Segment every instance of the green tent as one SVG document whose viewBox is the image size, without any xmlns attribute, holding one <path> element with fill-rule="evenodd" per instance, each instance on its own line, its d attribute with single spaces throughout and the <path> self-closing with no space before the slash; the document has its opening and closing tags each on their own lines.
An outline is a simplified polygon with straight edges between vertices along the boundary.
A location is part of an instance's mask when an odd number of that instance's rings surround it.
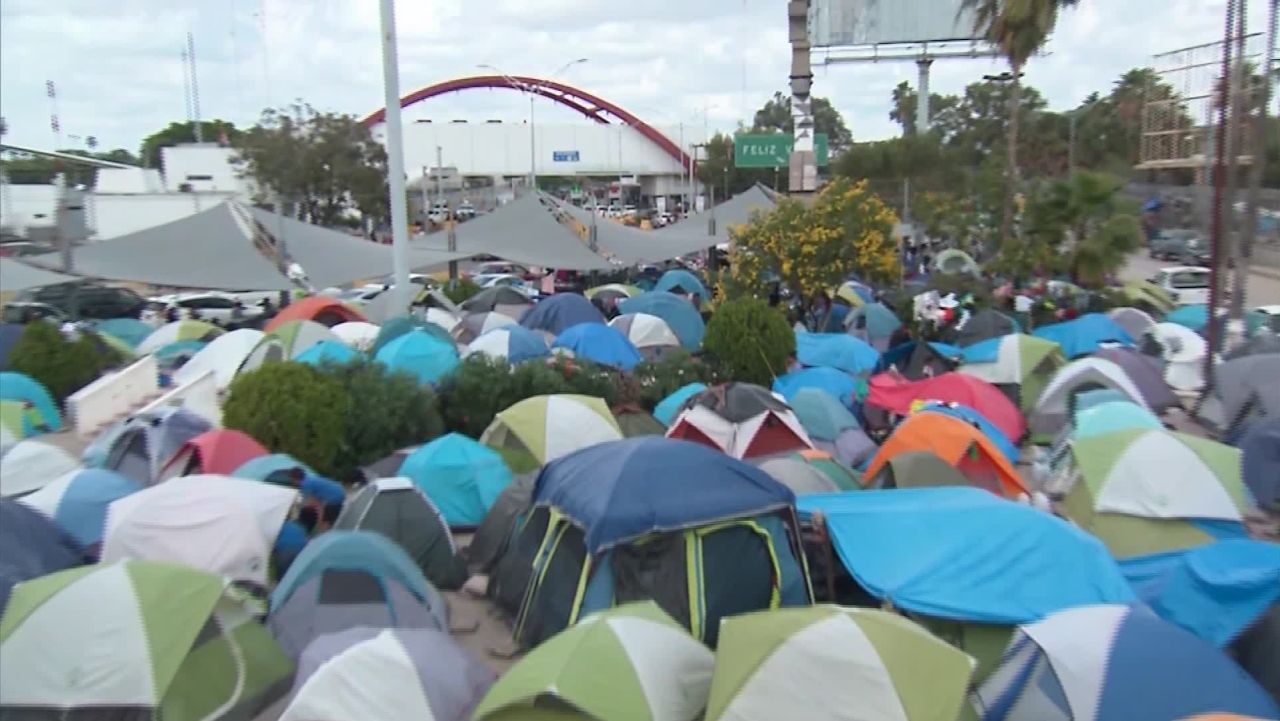
<svg viewBox="0 0 1280 721">
<path fill-rule="evenodd" d="M 480 442 L 498 450 L 509 449 L 522 450 L 532 455 L 540 465 L 582 448 L 606 441 L 622 439 L 622 432 L 605 402 L 601 398 L 572 394 L 536 396 L 520 401 L 503 411 L 499 412 L 480 438 Z"/>
<path fill-rule="evenodd" d="M 692 721 L 699 718 L 705 706 L 714 664 L 712 653 L 651 601 L 628 604 L 589 617 L 552 637 L 526 655 L 492 686 L 471 717 L 476 721 L 568 721 L 572 719 L 622 721 Z"/>
<path fill-rule="evenodd" d="M 252 718 L 287 690 L 294 666 L 265 628 L 256 621 L 245 599 L 224 578 L 175 564 L 131 560 L 107 566 L 86 566 L 56 573 L 16 585 L 0 623 L 0 716 L 30 712 L 36 717 L 111 718 L 125 710 L 140 710 L 166 721 L 194 721 L 210 718 Z"/>
<path fill-rule="evenodd" d="M 1060 345 L 1056 342 L 1025 334 L 1012 334 L 985 342 L 994 346 L 994 355 L 985 356 L 982 362 L 966 362 L 958 368 L 959 372 L 974 376 L 997 386 L 1027 415 L 1033 411 L 1042 392 L 1057 371 L 1067 362 Z"/>
</svg>

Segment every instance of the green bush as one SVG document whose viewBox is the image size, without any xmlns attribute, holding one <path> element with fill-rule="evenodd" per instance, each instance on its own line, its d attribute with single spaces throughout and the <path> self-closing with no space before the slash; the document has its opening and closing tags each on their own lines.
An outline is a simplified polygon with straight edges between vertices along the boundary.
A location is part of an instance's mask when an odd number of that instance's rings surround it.
<svg viewBox="0 0 1280 721">
<path fill-rule="evenodd" d="M 615 370 L 581 359 L 573 359 L 565 357 L 555 357 L 546 364 L 548 368 L 562 376 L 566 387 L 563 392 L 602 398 L 611 407 L 623 401 L 624 397 L 621 381 L 622 374 Z"/>
<path fill-rule="evenodd" d="M 119 365 L 123 360 L 117 352 L 109 347 L 101 347 L 85 334 L 74 341 L 69 341 L 56 325 L 48 322 L 29 323 L 10 354 L 9 365 L 12 370 L 26 374 L 44 385 L 59 403 L 97 378 L 105 370 Z"/>
<path fill-rule="evenodd" d="M 435 395 L 428 387 L 422 386 L 408 373 L 392 371 L 383 364 L 369 359 L 359 359 L 346 364 L 325 364 L 320 367 L 321 372 L 341 384 L 350 397 L 350 406 L 344 417 L 344 438 L 336 453 L 334 465 L 339 478 L 346 478 L 360 467 L 385 457 L 397 449 L 431 440 L 442 433 L 443 427 Z"/>
<path fill-rule="evenodd" d="M 446 283 L 441 289 L 445 296 L 455 303 L 459 304 L 480 292 L 482 290 L 480 286 L 468 279 L 458 279 L 458 280 Z"/>
<path fill-rule="evenodd" d="M 656 361 L 645 361 L 638 365 L 633 372 L 633 378 L 637 386 L 637 400 L 647 411 L 652 412 L 658 403 L 676 390 L 690 383 L 699 382 L 711 385 L 720 381 L 718 372 L 712 365 L 682 350 L 677 350 Z"/>
<path fill-rule="evenodd" d="M 226 427 L 238 429 L 250 435 L 274 452 L 286 453 L 309 465 L 320 473 L 334 477 L 342 477 L 337 462 L 346 432 L 347 415 L 352 409 L 351 395 L 339 380 L 309 365 L 289 362 L 267 364 L 258 369 L 238 376 L 231 385 L 223 410 L 223 422 Z"/>
<path fill-rule="evenodd" d="M 789 357 L 794 354 L 796 346 L 794 333 L 780 310 L 770 307 L 766 301 L 752 298 L 743 298 L 725 302 L 719 306 L 707 325 L 703 345 L 706 351 L 714 356 L 730 380 L 770 386 L 774 377 L 785 373 Z"/>
</svg>

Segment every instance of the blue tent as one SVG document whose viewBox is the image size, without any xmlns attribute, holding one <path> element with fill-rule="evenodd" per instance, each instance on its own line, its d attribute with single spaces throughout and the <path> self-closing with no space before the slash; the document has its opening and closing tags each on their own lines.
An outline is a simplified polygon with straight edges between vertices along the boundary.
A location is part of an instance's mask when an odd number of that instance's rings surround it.
<svg viewBox="0 0 1280 721">
<path fill-rule="evenodd" d="M 1196 332 L 1204 331 L 1208 324 L 1208 304 L 1190 304 L 1180 306 L 1169 313 L 1165 317 L 1165 322 L 1178 324 Z"/>
<path fill-rule="evenodd" d="M 775 378 L 772 387 L 773 391 L 780 394 L 790 402 L 801 389 L 816 389 L 826 393 L 846 406 L 852 408 L 857 385 L 854 379 L 847 374 L 833 368 L 815 367 L 791 372 Z"/>
<path fill-rule="evenodd" d="M 112 336 L 135 348 L 156 329 L 152 326 L 137 319 L 125 317 L 102 320 L 93 324 L 94 328 L 98 331 Z"/>
<path fill-rule="evenodd" d="M 1107 401 L 1082 409 L 1077 409 L 1073 425 L 1072 436 L 1076 439 L 1083 439 L 1118 431 L 1139 428 L 1163 430 L 1163 423 L 1150 411 L 1128 400 L 1121 401 Z"/>
<path fill-rule="evenodd" d="M 1097 538 L 1057 517 L 974 488 L 938 487 L 799 496 L 796 507 L 804 514 L 822 511 L 840 559 L 862 587 L 878 598 L 891 600 L 898 608 L 939 618 L 994 624 L 1034 622 L 1055 611 L 1081 605 L 1131 602 L 1135 595 L 1104 545 Z"/>
<path fill-rule="evenodd" d="M 869 374 L 874 370 L 879 359 L 879 353 L 868 343 L 858 338 L 842 333 L 837 334 L 796 332 L 797 360 L 804 366 L 833 368 L 852 374 Z"/>
<path fill-rule="evenodd" d="M 25 325 L 17 324 L 0 324 L 0 370 L 7 370 L 9 367 L 9 356 L 14 346 L 15 346 L 25 330 Z"/>
<path fill-rule="evenodd" d="M 165 345 L 156 350 L 153 354 L 161 365 L 172 364 L 179 360 L 184 362 L 192 357 L 209 344 L 205 341 L 195 340 L 180 340 Z"/>
<path fill-rule="evenodd" d="M 594 553 L 652 532 L 674 531 L 721 520 L 755 516 L 792 506 L 795 497 L 791 490 L 757 468 L 699 443 L 653 436 L 645 436 L 596 444 L 550 462 L 536 480 L 534 504 L 554 507 L 583 529 L 587 553 Z"/>
<path fill-rule="evenodd" d="M 448 331 L 436 324 L 413 316 L 399 316 L 389 319 L 382 323 L 369 352 L 376 354 L 385 346 L 404 335 L 416 330 L 427 334 L 443 342 L 452 343 L 453 340 Z"/>
<path fill-rule="evenodd" d="M 276 474 L 297 469 L 302 472 L 302 478 L 309 476 L 316 475 L 313 469 L 289 455 L 281 453 L 276 453 L 250 459 L 232 473 L 233 477 L 255 480 L 277 482 L 272 477 Z M 291 481 L 287 485 L 297 485 Z"/>
<path fill-rule="evenodd" d="M 685 350 L 694 351 L 701 347 L 705 329 L 705 324 L 700 314 L 689 301 L 669 293 L 661 292 L 648 292 L 636 297 L 623 300 L 618 307 L 622 313 L 645 313 L 662 318 L 677 336 Z"/>
<path fill-rule="evenodd" d="M 811 438 L 815 440 L 834 442 L 841 433 L 850 429 L 861 430 L 861 426 L 851 411 L 831 394 L 816 388 L 800 388 L 788 400 L 799 421 Z"/>
<path fill-rule="evenodd" d="M 1073 359 L 1089 355 L 1097 351 L 1106 343 L 1112 343 L 1128 346 L 1134 345 L 1134 339 L 1118 324 L 1104 313 L 1090 313 L 1073 320 L 1053 324 L 1034 329 L 1033 335 L 1059 344 L 1067 358 Z"/>
<path fill-rule="evenodd" d="M 301 585 L 331 570 L 352 570 L 364 572 L 380 582 L 387 579 L 397 582 L 421 601 L 430 601 L 437 594 L 406 552 L 392 540 L 376 532 L 362 531 L 330 530 L 306 544 L 270 596 L 270 607 L 273 611 L 285 602 Z"/>
<path fill-rule="evenodd" d="M 922 407 L 922 412 L 938 413 L 956 418 L 976 427 L 1001 451 L 1012 464 L 1017 464 L 1020 453 L 1018 447 L 996 426 L 977 410 L 960 404 L 931 402 Z"/>
<path fill-rule="evenodd" d="M 580 323 L 562 331 L 552 344 L 552 348 L 566 349 L 573 352 L 574 357 L 580 358 L 629 371 L 642 361 L 642 356 L 630 340 L 615 328 L 597 323 Z"/>
<path fill-rule="evenodd" d="M 700 279 L 690 271 L 682 269 L 673 269 L 665 272 L 654 285 L 653 291 L 674 293 L 684 295 L 698 294 L 704 303 L 711 298 L 707 289 Z"/>
<path fill-rule="evenodd" d="M 82 469 L 72 475 L 58 479 L 22 499 L 23 503 L 40 511 L 74 539 L 82 547 L 87 548 L 103 541 L 108 507 L 112 502 L 143 489 L 142 485 L 113 471 L 98 469 Z"/>
<path fill-rule="evenodd" d="M 455 433 L 450 433 L 416 449 L 402 463 L 399 474 L 411 478 L 414 482 L 438 508 L 449 526 L 475 526 L 479 524 L 502 492 L 512 482 L 512 473 L 501 456 L 495 451 L 468 437 Z"/>
<path fill-rule="evenodd" d="M 1126 559 L 1120 562 L 1121 569 L 1140 598 L 1162 617 L 1219 646 L 1227 645 L 1280 599 L 1280 544 L 1242 539 L 1221 541 L 1187 550 Z"/>
<path fill-rule="evenodd" d="M 1242 455 L 1242 479 L 1259 507 L 1270 510 L 1280 510 L 1280 419 L 1264 419 L 1250 425 L 1240 444 Z"/>
<path fill-rule="evenodd" d="M 1111 388 L 1097 388 L 1078 393 L 1075 397 L 1075 407 L 1077 415 L 1082 412 L 1096 406 L 1112 402 L 1132 402 L 1131 398 L 1125 392 Z"/>
<path fill-rule="evenodd" d="M 545 338 L 538 333 L 517 325 L 508 325 L 486 331 L 471 342 L 473 349 L 469 352 L 477 352 L 476 349 L 483 348 L 487 353 L 490 347 L 485 345 L 499 337 L 506 346 L 500 350 L 505 351 L 504 357 L 512 365 L 528 360 L 547 356 L 549 352 Z"/>
<path fill-rule="evenodd" d="M 450 342 L 443 341 L 428 333 L 421 330 L 413 330 L 396 338 L 377 351 L 375 358 L 393 370 L 408 372 L 413 375 L 423 384 L 436 384 L 452 373 L 459 363 L 459 357 L 455 346 Z"/>
<path fill-rule="evenodd" d="M 569 327 L 583 323 L 605 324 L 605 320 L 598 309 L 583 295 L 565 292 L 552 295 L 525 311 L 520 320 L 520 325 L 528 329 L 544 331 L 553 335 L 558 335 Z"/>
<path fill-rule="evenodd" d="M 39 382 L 23 373 L 11 372 L 0 372 L 0 400 L 9 400 L 18 401 L 28 404 L 36 410 L 46 431 L 57 431 L 63 428 L 57 405 L 51 393 Z"/>
<path fill-rule="evenodd" d="M 6 605 L 13 586 L 24 581 L 80 565 L 85 561 L 83 553 L 72 538 L 39 512 L 15 499 L 0 499 L 0 609 Z"/>
<path fill-rule="evenodd" d="M 323 340 L 308 348 L 293 359 L 297 362 L 318 366 L 327 363 L 342 365 L 362 357 L 359 352 L 342 343 L 329 340 Z"/>
<path fill-rule="evenodd" d="M 881 303 L 877 302 L 862 306 L 852 311 L 846 319 L 846 324 L 850 333 L 869 340 L 888 339 L 902 324 L 896 314 L 889 308 Z"/>
<path fill-rule="evenodd" d="M 665 426 L 671 426 L 684 402 L 707 388 L 705 384 L 698 382 L 685 385 L 668 395 L 655 406 L 653 413 L 654 417 Z"/>
</svg>

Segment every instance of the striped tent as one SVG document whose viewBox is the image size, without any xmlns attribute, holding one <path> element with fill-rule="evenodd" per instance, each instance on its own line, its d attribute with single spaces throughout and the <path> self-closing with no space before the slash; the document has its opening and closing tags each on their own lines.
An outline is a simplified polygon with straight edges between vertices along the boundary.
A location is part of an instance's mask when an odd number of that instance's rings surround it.
<svg viewBox="0 0 1280 721">
<path fill-rule="evenodd" d="M 481 436 L 480 442 L 496 449 L 520 450 L 531 454 L 540 465 L 585 447 L 606 441 L 618 440 L 623 437 L 616 420 L 603 400 L 589 396 L 570 394 L 536 396 L 523 400 L 500 412 Z"/>
<path fill-rule="evenodd" d="M 974 665 L 973 659 L 902 616 L 885 611 L 831 606 L 817 606 L 771 610 L 737 616 L 723 620 L 706 720 L 761 721 L 802 717 L 809 721 L 955 721 L 962 707 Z"/>
<path fill-rule="evenodd" d="M 380 329 L 378 325 L 365 321 L 350 321 L 333 326 L 330 330 L 345 344 L 358 351 L 368 351 L 373 345 L 378 335 Z"/>
<path fill-rule="evenodd" d="M 263 626 L 254 621 L 252 611 L 224 578 L 182 566 L 159 562 L 127 561 L 118 564 L 77 567 L 16 585 L 0 624 L 0 716 L 40 718 L 109 718 L 127 721 L 162 718 L 166 721 L 196 721 L 214 718 L 252 718 L 277 698 L 293 673 L 293 665 Z"/>
<path fill-rule="evenodd" d="M 102 542 L 108 507 L 114 501 L 142 490 L 143 485 L 109 470 L 97 469 L 79 469 L 57 478 L 41 489 L 18 499 L 23 503 L 39 511 L 86 548 Z"/>
<path fill-rule="evenodd" d="M 220 328 L 207 322 L 196 320 L 180 320 L 160 327 L 136 345 L 136 352 L 139 356 L 152 353 L 169 344 L 180 341 L 189 340 L 210 341 L 225 332 Z"/>
<path fill-rule="evenodd" d="M 645 719 L 649 721 L 693 721 L 702 717 L 714 664 L 712 654 L 652 601 L 624 605 L 586 618 L 535 648 L 496 682 L 475 711 L 474 721 L 568 721 L 572 719 Z"/>
<path fill-rule="evenodd" d="M 978 342 L 963 349 L 964 362 L 957 370 L 962 373 L 977 377 L 997 386 L 1009 396 L 1025 414 L 1033 409 L 1040 394 L 1058 369 L 1067 363 L 1058 343 L 1026 334 L 1013 334 Z"/>
<path fill-rule="evenodd" d="M 276 362 L 295 359 L 312 346 L 323 341 L 329 341 L 341 344 L 341 339 L 329 328 L 315 321 L 307 320 L 296 320 L 285 322 L 263 336 L 256 346 L 244 359 L 239 368 L 238 373 L 254 370 L 269 362 Z"/>
</svg>

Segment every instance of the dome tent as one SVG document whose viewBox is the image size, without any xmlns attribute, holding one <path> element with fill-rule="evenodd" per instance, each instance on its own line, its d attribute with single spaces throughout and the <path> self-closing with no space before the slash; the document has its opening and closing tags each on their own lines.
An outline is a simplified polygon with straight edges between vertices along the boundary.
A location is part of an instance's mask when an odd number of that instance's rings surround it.
<svg viewBox="0 0 1280 721">
<path fill-rule="evenodd" d="M 479 524 L 498 496 L 512 480 L 510 469 L 497 452 L 461 434 L 450 433 L 420 447 L 409 455 L 400 467 L 399 474 L 410 478 L 440 510 L 448 524 L 453 527 L 471 527 Z"/>
</svg>

